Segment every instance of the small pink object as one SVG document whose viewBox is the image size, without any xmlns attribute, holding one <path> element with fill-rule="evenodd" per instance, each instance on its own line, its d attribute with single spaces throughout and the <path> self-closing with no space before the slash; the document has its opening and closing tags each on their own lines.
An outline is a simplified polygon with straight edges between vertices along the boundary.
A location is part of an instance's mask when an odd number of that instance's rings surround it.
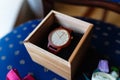
<svg viewBox="0 0 120 80">
<path fill-rule="evenodd" d="M 11 69 L 7 74 L 6 80 L 21 80 L 21 79 L 16 69 Z"/>
<path fill-rule="evenodd" d="M 35 80 L 32 75 L 28 74 L 29 75 L 25 76 L 23 80 Z"/>
<path fill-rule="evenodd" d="M 29 74 L 22 79 L 19 74 L 17 70 L 16 69 L 12 69 L 7 73 L 6 80 L 35 80 L 33 76 Z"/>
</svg>

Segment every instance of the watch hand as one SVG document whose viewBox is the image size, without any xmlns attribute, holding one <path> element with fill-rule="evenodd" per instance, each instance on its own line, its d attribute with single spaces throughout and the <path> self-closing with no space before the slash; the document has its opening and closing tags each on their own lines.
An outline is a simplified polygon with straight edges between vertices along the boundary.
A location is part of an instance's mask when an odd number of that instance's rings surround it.
<svg viewBox="0 0 120 80">
<path fill-rule="evenodd" d="M 64 34 L 64 33 L 63 31 L 60 37 L 61 38 Z"/>
<path fill-rule="evenodd" d="M 60 36 L 58 32 L 56 32 L 58 37 L 60 38 Z"/>
</svg>

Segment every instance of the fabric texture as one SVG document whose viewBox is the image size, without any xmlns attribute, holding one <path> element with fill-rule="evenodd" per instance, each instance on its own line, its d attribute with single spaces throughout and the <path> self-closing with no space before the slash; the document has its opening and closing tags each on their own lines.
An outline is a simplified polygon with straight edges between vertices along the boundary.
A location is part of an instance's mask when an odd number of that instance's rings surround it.
<svg viewBox="0 0 120 80">
<path fill-rule="evenodd" d="M 53 72 L 38 64 L 32 61 L 32 60 L 26 49 L 23 44 L 23 41 L 35 27 L 39 24 L 41 20 L 32 20 L 20 25 L 15 29 L 0 40 L 0 80 L 4 80 L 6 79 L 6 75 L 9 70 L 13 68 L 17 69 L 18 70 L 21 77 L 25 77 L 28 73 L 33 74 L 36 80 L 66 80 Z M 111 24 L 105 23 L 101 21 L 94 20 L 85 18 L 79 18 L 83 20 L 94 24 L 94 26 L 91 43 L 90 47 L 95 50 L 95 55 L 92 54 L 88 54 L 90 55 L 87 57 L 93 56 L 90 58 L 94 58 L 94 55 L 96 58 L 96 54 L 98 54 L 97 60 L 102 59 L 100 58 L 105 58 L 109 60 L 111 65 L 118 66 L 119 68 L 120 64 L 119 62 L 120 60 L 120 28 L 118 28 L 115 26 Z M 77 76 L 78 75 L 76 80 L 82 80 L 80 75 L 79 73 L 81 72 L 77 72 Z M 92 66 L 88 64 L 93 64 L 91 63 L 87 64 L 85 64 L 89 66 L 85 67 Z M 93 63 L 95 63 L 99 61 L 97 61 L 93 61 Z M 89 53 L 91 52 L 87 52 Z"/>
</svg>

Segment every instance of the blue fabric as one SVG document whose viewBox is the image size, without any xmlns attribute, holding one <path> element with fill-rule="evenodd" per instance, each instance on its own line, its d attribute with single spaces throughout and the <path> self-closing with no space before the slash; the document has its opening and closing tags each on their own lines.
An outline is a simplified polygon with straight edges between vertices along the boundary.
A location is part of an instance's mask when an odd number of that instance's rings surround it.
<svg viewBox="0 0 120 80">
<path fill-rule="evenodd" d="M 103 23 L 105 22 L 95 20 L 87 19 L 83 18 L 83 20 L 87 21 L 94 24 L 93 34 L 92 37 L 92 41 L 91 45 L 97 50 L 97 52 L 103 55 L 107 55 L 110 59 L 112 65 L 119 66 L 120 66 L 119 59 L 120 61 L 119 57 L 120 59 L 120 28 L 117 27 L 117 26 L 107 23 Z"/>
<path fill-rule="evenodd" d="M 35 76 L 36 80 L 55 80 L 57 79 L 64 80 L 64 79 L 54 73 L 43 67 L 33 62 L 30 57 L 24 46 L 22 42 L 23 42 L 23 41 L 28 35 L 36 26 L 41 20 L 32 20 L 34 21 L 30 21 L 24 24 L 22 24 L 17 28 L 10 33 L 0 40 L 0 80 L 6 80 L 6 75 L 8 71 L 12 68 L 16 68 L 21 76 L 22 77 L 24 77 L 29 73 L 33 74 Z"/>
<path fill-rule="evenodd" d="M 31 59 L 22 42 L 24 42 L 23 41 L 35 27 L 39 24 L 41 20 L 31 20 L 33 21 L 29 21 L 23 24 L 22 24 L 15 29 L 7 35 L 0 40 L 0 80 L 5 80 L 7 72 L 12 68 L 16 68 L 19 72 L 21 76 L 22 77 L 26 76 L 29 73 L 33 74 L 36 79 L 37 80 L 66 80 L 64 79 L 53 72 L 49 70 L 44 67 L 39 65 L 31 60 Z M 91 43 L 91 47 L 96 50 L 95 54 L 106 55 L 107 55 L 108 58 L 110 58 L 111 64 L 119 67 L 120 65 L 119 60 L 120 62 L 120 28 L 117 28 L 116 26 L 99 21 L 95 20 L 93 20 L 85 18 L 81 18 L 81 19 L 92 23 L 95 25 L 94 28 Z M 77 75 L 78 75 L 76 80 L 81 80 L 81 77 L 78 71 Z M 91 55 L 94 56 L 96 55 Z"/>
<path fill-rule="evenodd" d="M 120 1 L 120 0 L 105 0 L 107 1 L 119 3 Z"/>
</svg>

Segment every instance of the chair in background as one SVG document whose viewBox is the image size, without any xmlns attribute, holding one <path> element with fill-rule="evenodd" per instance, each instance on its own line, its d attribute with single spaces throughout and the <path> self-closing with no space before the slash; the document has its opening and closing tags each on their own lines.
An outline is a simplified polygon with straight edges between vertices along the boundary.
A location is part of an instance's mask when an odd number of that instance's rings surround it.
<svg viewBox="0 0 120 80">
<path fill-rule="evenodd" d="M 43 0 L 44 12 L 45 16 L 50 10 L 55 9 L 55 4 L 54 6 L 55 2 L 58 2 L 66 4 L 74 5 L 77 6 L 75 5 L 80 6 L 85 6 L 89 7 L 88 11 L 82 16 L 85 17 L 89 17 L 90 13 L 91 15 L 92 13 L 93 12 L 95 8 L 100 8 L 104 9 L 103 16 L 102 14 L 101 20 L 104 21 L 106 20 L 106 15 L 107 17 L 108 10 L 114 11 L 114 12 L 119 14 L 120 12 L 120 4 L 118 3 L 113 2 L 105 0 L 100 1 L 98 0 Z M 62 6 L 61 7 L 62 9 Z"/>
</svg>

